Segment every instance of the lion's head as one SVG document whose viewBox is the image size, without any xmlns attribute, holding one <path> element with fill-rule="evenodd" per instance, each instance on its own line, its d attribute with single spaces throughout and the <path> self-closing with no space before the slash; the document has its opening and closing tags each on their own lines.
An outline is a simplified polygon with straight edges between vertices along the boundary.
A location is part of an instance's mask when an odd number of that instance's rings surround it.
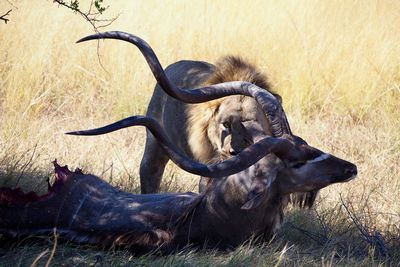
<svg viewBox="0 0 400 267">
<path fill-rule="evenodd" d="M 253 98 L 238 95 L 227 97 L 213 101 L 189 106 L 189 121 L 187 129 L 189 138 L 189 145 L 196 159 L 203 162 L 219 161 L 236 154 L 254 142 L 254 134 L 259 135 L 258 131 L 262 131 L 264 135 L 271 134 L 268 121 L 263 111 Z M 266 90 L 271 91 L 266 77 L 252 65 L 237 57 L 229 56 L 222 59 L 217 63 L 215 71 L 211 77 L 206 81 L 204 85 L 214 84 L 232 81 L 246 81 L 254 84 Z M 280 100 L 279 96 L 275 94 L 274 95 Z"/>
</svg>

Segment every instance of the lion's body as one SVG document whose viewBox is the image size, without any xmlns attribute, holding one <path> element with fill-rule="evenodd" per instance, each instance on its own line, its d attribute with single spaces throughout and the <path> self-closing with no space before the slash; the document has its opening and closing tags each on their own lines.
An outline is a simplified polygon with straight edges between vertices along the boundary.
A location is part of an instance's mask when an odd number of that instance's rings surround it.
<svg viewBox="0 0 400 267">
<path fill-rule="evenodd" d="M 146 114 L 146 115 L 157 119 L 177 146 L 184 150 L 189 156 L 193 156 L 188 146 L 187 140 L 187 131 L 186 131 L 189 120 L 189 112 L 191 104 L 186 104 L 167 95 L 157 83 Z M 212 65 L 205 62 L 195 61 L 179 61 L 167 67 L 165 71 L 169 79 L 177 86 L 181 88 L 196 88 L 203 84 L 214 71 L 215 67 Z M 207 102 L 203 104 L 208 104 Z"/>
<path fill-rule="evenodd" d="M 167 95 L 157 83 L 146 115 L 156 119 L 163 126 L 171 140 L 190 157 L 205 163 L 219 161 L 241 150 L 249 145 L 252 141 L 241 122 L 256 121 L 261 124 L 266 134 L 270 134 L 268 121 L 261 109 L 251 97 L 233 96 L 199 104 L 186 104 Z M 245 81 L 253 83 L 265 89 L 270 90 L 266 77 L 250 64 L 237 57 L 224 57 L 215 65 L 199 61 L 179 61 L 167 67 L 165 71 L 169 79 L 179 88 L 197 88 L 206 85 L 232 81 Z M 142 193 L 153 193 L 158 191 L 163 172 L 168 158 L 152 136 L 148 131 L 145 150 L 140 169 Z M 232 126 L 228 135 L 220 128 L 220 121 L 228 119 Z"/>
</svg>

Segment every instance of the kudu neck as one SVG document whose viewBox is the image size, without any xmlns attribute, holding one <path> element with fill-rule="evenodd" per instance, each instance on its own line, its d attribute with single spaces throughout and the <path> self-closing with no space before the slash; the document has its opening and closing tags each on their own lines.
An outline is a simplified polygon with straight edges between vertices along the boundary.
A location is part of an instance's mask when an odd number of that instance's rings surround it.
<svg viewBox="0 0 400 267">
<path fill-rule="evenodd" d="M 220 180 L 212 181 L 210 186 L 207 191 L 204 200 L 207 207 L 217 215 L 215 216 L 221 217 L 232 218 L 231 213 L 239 214 L 240 213 L 246 214 L 250 213 L 242 208 L 244 204 L 248 201 L 249 194 L 253 186 L 253 182 L 248 178 L 253 176 L 248 169 L 239 173 L 224 178 Z M 264 203 L 260 206 L 265 206 L 268 204 Z"/>
<path fill-rule="evenodd" d="M 271 199 L 268 195 L 262 203 L 253 209 L 246 210 L 241 207 L 248 201 L 249 190 L 251 187 L 251 183 L 246 183 L 249 179 L 245 172 L 242 176 L 237 174 L 226 178 L 220 181 L 213 181 L 209 189 L 205 193 L 201 207 L 202 208 L 201 217 L 198 218 L 203 232 L 208 239 L 217 241 L 220 240 L 228 240 L 233 244 L 239 244 L 243 242 L 253 235 L 257 236 L 262 235 L 269 238 L 279 226 L 281 222 L 282 214 L 280 207 L 274 207 L 276 203 L 272 200 L 273 204 L 270 203 Z"/>
</svg>

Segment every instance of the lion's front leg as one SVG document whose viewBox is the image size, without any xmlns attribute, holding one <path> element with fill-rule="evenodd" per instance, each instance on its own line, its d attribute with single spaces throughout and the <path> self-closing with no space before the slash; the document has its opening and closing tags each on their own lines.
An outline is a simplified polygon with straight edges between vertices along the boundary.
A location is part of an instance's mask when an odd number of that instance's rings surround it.
<svg viewBox="0 0 400 267">
<path fill-rule="evenodd" d="M 146 194 L 155 193 L 159 192 L 162 178 L 165 167 L 169 159 L 152 134 L 147 130 L 147 135 L 145 148 L 142 160 L 140 166 L 140 171 L 141 193 Z"/>
</svg>

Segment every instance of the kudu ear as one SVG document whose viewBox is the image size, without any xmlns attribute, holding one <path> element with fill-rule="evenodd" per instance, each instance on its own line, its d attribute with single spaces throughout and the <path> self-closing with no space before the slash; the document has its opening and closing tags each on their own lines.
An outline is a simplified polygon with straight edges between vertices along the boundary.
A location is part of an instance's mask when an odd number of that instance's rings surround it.
<svg viewBox="0 0 400 267">
<path fill-rule="evenodd" d="M 262 186 L 257 186 L 253 188 L 252 187 L 247 196 L 247 198 L 246 203 L 240 208 L 243 210 L 250 210 L 259 207 L 264 201 L 267 194 L 266 191 L 267 191 L 266 188 L 262 188 Z"/>
<path fill-rule="evenodd" d="M 277 174 L 276 168 L 270 168 L 267 172 L 263 172 L 261 175 L 257 175 L 254 179 L 250 187 L 247 195 L 245 204 L 240 208 L 243 210 L 249 210 L 254 209 L 258 207 L 265 202 L 268 197 L 268 190 L 275 179 Z"/>
</svg>

